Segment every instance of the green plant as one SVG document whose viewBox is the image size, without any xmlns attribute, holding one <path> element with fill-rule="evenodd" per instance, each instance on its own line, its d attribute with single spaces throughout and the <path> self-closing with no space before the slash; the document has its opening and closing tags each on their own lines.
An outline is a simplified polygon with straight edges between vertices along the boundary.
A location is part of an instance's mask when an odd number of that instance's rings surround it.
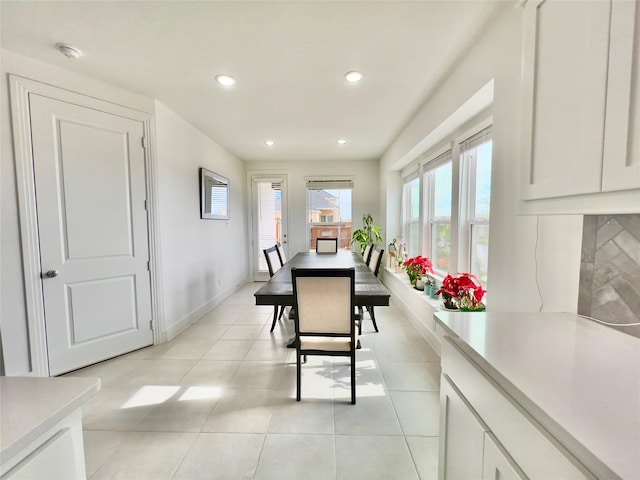
<svg viewBox="0 0 640 480">
<path fill-rule="evenodd" d="M 381 228 L 373 223 L 373 219 L 370 213 L 363 216 L 363 228 L 355 230 L 352 235 L 352 243 L 358 243 L 360 246 L 360 253 L 363 254 L 366 246 L 368 244 L 376 245 L 382 242 Z"/>
<path fill-rule="evenodd" d="M 409 277 L 411 284 L 415 286 L 416 281 L 421 279 L 425 275 L 429 272 L 433 274 L 434 272 L 432 267 L 432 263 L 429 258 L 420 256 L 416 256 L 408 259 L 403 265 Z"/>
</svg>

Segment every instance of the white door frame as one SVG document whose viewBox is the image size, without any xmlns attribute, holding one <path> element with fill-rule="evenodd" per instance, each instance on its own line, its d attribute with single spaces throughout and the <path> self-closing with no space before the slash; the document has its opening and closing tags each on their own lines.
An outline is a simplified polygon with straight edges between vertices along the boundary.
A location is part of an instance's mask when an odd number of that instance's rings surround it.
<svg viewBox="0 0 640 480">
<path fill-rule="evenodd" d="M 256 241 L 255 222 L 254 214 L 256 213 L 253 207 L 253 184 L 254 180 L 264 179 L 268 179 L 276 177 L 283 177 L 286 190 L 286 201 L 282 203 L 282 208 L 286 210 L 286 215 L 283 221 L 283 230 L 287 232 L 287 254 L 289 255 L 288 247 L 291 243 L 291 237 L 289 233 L 289 207 L 288 203 L 289 193 L 289 179 L 290 175 L 289 171 L 281 171 L 262 170 L 258 171 L 247 171 L 247 204 L 251 206 L 248 218 L 248 228 L 249 238 L 247 255 L 249 260 L 248 264 L 251 281 L 253 281 L 255 270 L 255 266 L 254 245 Z"/>
<path fill-rule="evenodd" d="M 31 363 L 31 371 L 26 375 L 50 377 L 48 361 L 40 261 L 40 256 L 31 137 L 29 94 L 34 93 L 58 100 L 85 106 L 124 117 L 140 121 L 144 124 L 146 180 L 147 188 L 152 320 L 154 336 L 154 344 L 161 342 L 160 333 L 164 331 L 160 298 L 161 290 L 161 269 L 158 240 L 159 236 L 157 204 L 157 164 L 155 154 L 155 132 L 153 126 L 153 116 L 148 113 L 118 105 L 26 78 L 9 74 L 18 203 L 20 226 L 27 322 L 29 337 L 29 355 Z"/>
</svg>

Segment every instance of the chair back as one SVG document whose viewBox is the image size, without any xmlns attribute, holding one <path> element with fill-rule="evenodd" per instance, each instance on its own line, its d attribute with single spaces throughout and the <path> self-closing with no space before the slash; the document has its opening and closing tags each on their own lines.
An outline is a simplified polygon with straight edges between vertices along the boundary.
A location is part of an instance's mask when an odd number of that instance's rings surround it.
<svg viewBox="0 0 640 480">
<path fill-rule="evenodd" d="M 281 244 L 277 243 L 279 244 L 274 245 L 276 246 L 280 261 L 281 266 L 282 266 L 287 262 L 284 250 Z"/>
<path fill-rule="evenodd" d="M 338 238 L 316 238 L 316 253 L 337 253 L 338 245 Z"/>
<path fill-rule="evenodd" d="M 373 245 L 371 244 L 367 244 L 365 247 L 363 254 L 363 259 L 365 263 L 365 264 L 369 265 Z"/>
<path fill-rule="evenodd" d="M 378 276 L 379 271 L 384 250 L 376 247 L 371 253 L 370 258 L 368 265 L 370 269 L 374 274 L 376 276 Z"/>
<path fill-rule="evenodd" d="M 355 286 L 355 268 L 347 268 L 303 269 L 305 268 L 291 268 L 295 308 L 297 313 L 296 324 L 296 334 L 302 336 L 306 335 L 319 336 L 334 336 L 351 337 L 355 341 L 355 318 L 354 314 Z"/>
<path fill-rule="evenodd" d="M 273 245 L 275 246 L 263 250 L 266 260 L 270 276 L 271 278 L 282 266 L 278 252 L 277 246 Z"/>
</svg>

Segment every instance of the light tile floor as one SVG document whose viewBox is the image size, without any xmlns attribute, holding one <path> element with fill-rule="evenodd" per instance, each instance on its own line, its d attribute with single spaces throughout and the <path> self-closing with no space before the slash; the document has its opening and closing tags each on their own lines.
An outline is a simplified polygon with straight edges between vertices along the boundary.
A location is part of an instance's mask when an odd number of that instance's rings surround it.
<svg viewBox="0 0 640 480">
<path fill-rule="evenodd" d="M 168 343 L 143 349 L 69 374 L 73 376 L 96 376 L 102 379 L 102 389 L 83 409 L 86 462 L 88 479 L 164 480 L 234 479 L 394 479 L 436 479 L 437 467 L 440 363 L 436 353 L 395 306 L 375 308 L 380 332 L 376 334 L 370 321 L 365 320 L 360 349 L 357 353 L 357 405 L 350 404 L 348 359 L 311 356 L 303 367 L 302 402 L 295 402 L 295 351 L 285 347 L 294 330 L 291 320 L 282 320 L 270 334 L 273 307 L 255 306 L 253 293 L 261 284 L 248 284 Z"/>
</svg>

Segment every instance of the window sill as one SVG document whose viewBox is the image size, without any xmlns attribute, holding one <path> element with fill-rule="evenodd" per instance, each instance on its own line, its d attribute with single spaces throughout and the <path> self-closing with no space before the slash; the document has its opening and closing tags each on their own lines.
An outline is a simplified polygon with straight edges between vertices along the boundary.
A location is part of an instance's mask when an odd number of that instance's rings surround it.
<svg viewBox="0 0 640 480">
<path fill-rule="evenodd" d="M 434 310 L 439 310 L 442 306 L 440 298 L 433 298 L 427 295 L 422 291 L 416 289 L 412 287 L 409 281 L 407 274 L 403 271 L 397 274 L 393 268 L 385 267 L 385 275 L 394 276 L 406 289 L 411 291 L 415 295 L 419 297 L 424 301 L 430 305 Z"/>
</svg>

